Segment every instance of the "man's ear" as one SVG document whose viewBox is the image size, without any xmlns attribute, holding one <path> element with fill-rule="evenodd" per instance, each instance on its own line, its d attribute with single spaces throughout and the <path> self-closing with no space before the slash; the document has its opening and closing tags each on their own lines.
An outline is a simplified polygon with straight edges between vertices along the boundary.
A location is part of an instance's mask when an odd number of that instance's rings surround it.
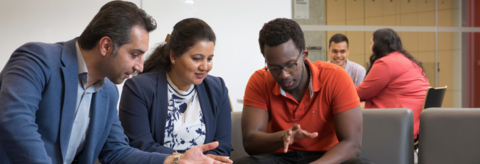
<svg viewBox="0 0 480 164">
<path fill-rule="evenodd" d="M 303 56 L 303 58 L 302 56 L 303 60 L 306 60 L 308 57 L 309 50 L 307 46 L 306 46 L 302 52 Z"/>
<path fill-rule="evenodd" d="M 113 50 L 113 41 L 107 36 L 102 37 L 99 41 L 98 46 L 99 44 L 99 50 L 101 55 L 105 57 L 106 55 L 111 53 Z"/>
</svg>

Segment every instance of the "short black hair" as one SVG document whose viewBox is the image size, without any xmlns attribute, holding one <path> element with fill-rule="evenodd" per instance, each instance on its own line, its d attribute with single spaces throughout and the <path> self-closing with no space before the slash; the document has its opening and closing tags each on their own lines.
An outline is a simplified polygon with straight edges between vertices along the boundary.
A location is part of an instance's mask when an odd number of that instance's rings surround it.
<svg viewBox="0 0 480 164">
<path fill-rule="evenodd" d="M 348 38 L 344 35 L 339 33 L 334 35 L 330 38 L 329 43 L 329 48 L 331 47 L 331 43 L 333 42 L 335 43 L 339 43 L 345 41 L 347 44 L 347 48 L 349 47 L 349 43 Z"/>
<path fill-rule="evenodd" d="M 286 42 L 290 39 L 292 39 L 295 45 L 298 50 L 303 50 L 305 46 L 305 41 L 303 32 L 298 24 L 294 21 L 290 19 L 284 18 L 278 18 L 273 20 L 272 20 L 267 23 L 265 23 L 263 27 L 260 31 L 259 38 L 259 42 L 261 53 L 264 54 L 264 45 L 271 46 L 269 47 L 277 46 Z"/>
<path fill-rule="evenodd" d="M 157 27 L 156 21 L 142 9 L 138 8 L 138 6 L 131 2 L 121 1 L 111 1 L 103 6 L 100 10 L 95 16 L 86 28 L 78 39 L 78 43 L 80 47 L 84 49 L 89 50 L 95 47 L 98 42 L 102 37 L 107 36 L 112 39 L 113 45 L 113 55 L 115 55 L 119 47 L 127 43 L 131 42 L 131 31 L 134 25 L 138 25 L 144 29 L 148 32 L 154 31 Z"/>
</svg>

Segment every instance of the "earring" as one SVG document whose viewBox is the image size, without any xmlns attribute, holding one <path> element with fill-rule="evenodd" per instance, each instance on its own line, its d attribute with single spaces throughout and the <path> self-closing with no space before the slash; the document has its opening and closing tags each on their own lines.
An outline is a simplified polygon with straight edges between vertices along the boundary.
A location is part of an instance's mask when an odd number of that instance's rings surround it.
<svg viewBox="0 0 480 164">
<path fill-rule="evenodd" d="M 175 60 L 170 61 L 174 64 L 175 62 Z"/>
</svg>

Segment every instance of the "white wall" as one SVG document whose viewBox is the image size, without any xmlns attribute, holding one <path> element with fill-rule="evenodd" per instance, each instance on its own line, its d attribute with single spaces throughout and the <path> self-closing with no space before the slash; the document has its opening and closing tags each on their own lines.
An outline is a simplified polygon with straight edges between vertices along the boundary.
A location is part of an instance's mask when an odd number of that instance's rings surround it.
<svg viewBox="0 0 480 164">
<path fill-rule="evenodd" d="M 3 68 L 14 50 L 25 43 L 34 41 L 54 43 L 55 42 L 66 41 L 78 37 L 94 16 L 99 10 L 108 0 L 34 0 L 0 0 L 0 43 L 1 47 L 0 52 L 0 68 Z M 136 0 L 135 3 L 140 5 L 140 0 Z"/>
<path fill-rule="evenodd" d="M 22 0 L 0 0 L 0 69 L 1 71 L 15 49 L 27 42 L 43 42 L 52 43 L 70 40 L 81 35 L 84 29 L 103 5 L 110 1 L 108 0 Z M 142 0 L 128 0 L 140 6 Z M 118 85 L 120 94 L 124 84 Z"/>
<path fill-rule="evenodd" d="M 242 104 L 236 101 L 243 98 L 244 90 L 250 76 L 254 71 L 264 66 L 264 60 L 258 45 L 258 34 L 264 23 L 279 17 L 291 18 L 291 0 L 248 0 L 236 1 L 214 0 L 134 0 L 133 2 L 144 9 L 157 20 L 158 29 L 150 34 L 150 49 L 154 48 L 155 44 L 165 39 L 166 34 L 172 32 L 174 24 L 185 18 L 196 17 L 204 20 L 212 27 L 216 34 L 217 40 L 215 51 L 214 66 L 210 74 L 223 77 L 229 90 L 229 94 L 232 101 L 233 107 L 236 111 L 242 110 Z M 26 42 L 37 41 L 50 43 L 69 40 L 80 35 L 93 17 L 108 0 L 40 0 L 0 0 L 0 46 L 0 69 L 4 66 L 13 51 Z M 120 92 L 123 85 L 118 85 L 119 89 Z"/>
</svg>

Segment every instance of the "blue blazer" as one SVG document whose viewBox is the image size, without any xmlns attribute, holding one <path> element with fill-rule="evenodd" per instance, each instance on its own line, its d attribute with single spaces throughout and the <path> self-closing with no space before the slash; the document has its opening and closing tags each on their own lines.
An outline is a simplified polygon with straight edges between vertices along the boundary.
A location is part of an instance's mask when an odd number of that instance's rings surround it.
<svg viewBox="0 0 480 164">
<path fill-rule="evenodd" d="M 63 163 L 67 149 L 75 115 L 78 81 L 78 65 L 76 52 L 75 39 L 69 41 L 52 44 L 40 43 L 28 43 L 22 46 L 15 51 L 0 74 L 0 163 Z M 93 94 L 90 112 L 90 123 L 87 133 L 85 147 L 79 159 L 80 163 L 94 163 L 98 156 L 102 163 L 157 163 L 165 160 L 167 154 L 151 153 L 145 152 L 132 148 L 128 145 L 128 140 L 124 133 L 117 115 L 118 92 L 116 86 L 106 78 L 106 84 L 99 90 Z"/>
<path fill-rule="evenodd" d="M 166 73 L 164 69 L 157 69 L 156 71 L 144 73 L 127 80 L 123 89 L 120 104 L 119 114 L 120 120 L 130 141 L 131 146 L 150 152 L 158 152 L 171 154 L 175 150 L 163 146 L 165 129 L 167 119 L 168 107 L 168 95 Z M 219 141 L 219 147 L 205 153 L 225 156 L 229 156 L 232 149 L 230 144 L 231 138 L 231 109 L 228 91 L 222 78 L 212 76 L 208 75 L 201 84 L 197 85 L 196 87 L 205 122 L 206 130 L 206 136 L 205 143 L 209 143 L 215 141 Z"/>
</svg>

